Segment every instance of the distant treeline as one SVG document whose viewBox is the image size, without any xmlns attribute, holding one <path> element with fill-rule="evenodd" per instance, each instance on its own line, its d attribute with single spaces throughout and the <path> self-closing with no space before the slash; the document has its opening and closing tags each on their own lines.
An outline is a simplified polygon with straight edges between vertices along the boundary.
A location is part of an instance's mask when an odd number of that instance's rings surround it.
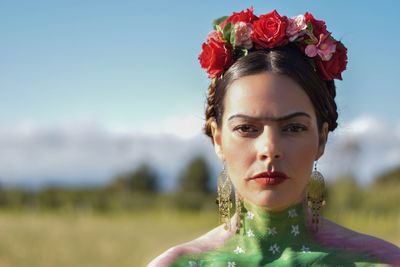
<svg viewBox="0 0 400 267">
<path fill-rule="evenodd" d="M 148 164 L 143 164 L 134 170 L 130 172 L 120 174 L 113 178 L 110 183 L 102 187 L 83 188 L 59 187 L 47 187 L 40 190 L 29 190 L 18 188 L 12 188 L 0 187 L 0 209 L 11 209 L 16 210 L 23 209 L 46 210 L 57 210 L 98 211 L 102 212 L 132 209 L 132 210 L 145 209 L 155 207 L 160 207 L 198 209 L 204 208 L 205 199 L 212 199 L 213 190 L 211 184 L 211 174 L 210 169 L 203 157 L 196 157 L 191 160 L 178 177 L 178 184 L 176 190 L 171 193 L 163 193 L 160 182 L 161 177 Z"/>
<path fill-rule="evenodd" d="M 84 211 L 97 212 L 132 211 L 152 209 L 187 209 L 191 210 L 210 209 L 216 209 L 215 200 L 215 186 L 211 186 L 211 171 L 204 158 L 196 157 L 190 161 L 178 178 L 178 184 L 175 191 L 169 193 L 161 192 L 159 175 L 149 166 L 144 164 L 133 171 L 119 175 L 113 178 L 110 183 L 103 187 L 87 188 L 70 188 L 58 187 L 44 188 L 38 191 L 25 190 L 18 188 L 0 188 L 0 209 L 7 210 L 28 210 L 61 211 Z M 375 214 L 384 214 L 391 213 L 400 214 L 400 167 L 376 178 L 373 183 L 365 187 L 360 186 L 352 176 L 339 177 L 327 185 L 327 212 L 331 211 L 340 212 L 362 211 Z"/>
</svg>

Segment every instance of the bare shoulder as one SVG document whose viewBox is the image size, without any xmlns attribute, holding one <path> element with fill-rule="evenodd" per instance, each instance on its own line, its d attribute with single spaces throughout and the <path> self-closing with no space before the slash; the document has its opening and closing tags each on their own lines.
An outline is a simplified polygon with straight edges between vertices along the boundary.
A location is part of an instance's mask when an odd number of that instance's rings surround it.
<svg viewBox="0 0 400 267">
<path fill-rule="evenodd" d="M 169 249 L 157 257 L 149 263 L 148 267 L 154 267 L 167 266 L 173 262 L 179 257 L 188 254 L 197 254 L 215 249 L 223 245 L 226 240 L 234 233 L 234 229 L 231 231 L 227 231 L 220 225 L 203 235 L 193 240 L 173 247 Z"/>
<path fill-rule="evenodd" d="M 364 253 L 381 259 L 388 263 L 395 264 L 400 264 L 400 248 L 397 246 L 387 241 L 368 235 L 356 232 L 344 227 L 324 218 L 322 224 L 321 228 L 318 232 L 317 237 L 321 243 L 330 246 L 349 251 Z"/>
</svg>

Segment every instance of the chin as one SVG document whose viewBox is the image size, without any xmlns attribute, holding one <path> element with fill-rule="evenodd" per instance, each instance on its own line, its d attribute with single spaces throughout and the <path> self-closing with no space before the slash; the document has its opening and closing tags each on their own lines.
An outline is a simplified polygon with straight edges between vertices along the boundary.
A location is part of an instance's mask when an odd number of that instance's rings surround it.
<svg viewBox="0 0 400 267">
<path fill-rule="evenodd" d="M 283 210 L 295 203 L 296 202 L 292 199 L 287 198 L 288 194 L 287 193 L 282 195 L 276 192 L 274 192 L 270 190 L 264 190 L 255 194 L 251 195 L 248 199 L 250 202 L 260 207 L 262 207 L 269 211 L 278 211 Z"/>
</svg>

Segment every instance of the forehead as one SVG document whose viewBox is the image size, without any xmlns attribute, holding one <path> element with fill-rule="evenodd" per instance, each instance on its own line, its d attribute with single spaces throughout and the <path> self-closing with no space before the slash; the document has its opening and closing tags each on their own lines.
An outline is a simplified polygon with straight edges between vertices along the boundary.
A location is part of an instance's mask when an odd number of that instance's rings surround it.
<svg viewBox="0 0 400 267">
<path fill-rule="evenodd" d="M 243 114 L 251 116 L 281 117 L 291 113 L 300 112 L 304 112 L 309 114 L 315 118 L 314 108 L 306 92 L 295 82 L 287 76 L 273 74 L 265 72 L 260 74 L 246 76 L 234 81 L 228 89 L 225 96 L 224 103 L 225 109 L 224 114 L 224 118 L 228 118 L 233 115 L 238 114 Z"/>
</svg>

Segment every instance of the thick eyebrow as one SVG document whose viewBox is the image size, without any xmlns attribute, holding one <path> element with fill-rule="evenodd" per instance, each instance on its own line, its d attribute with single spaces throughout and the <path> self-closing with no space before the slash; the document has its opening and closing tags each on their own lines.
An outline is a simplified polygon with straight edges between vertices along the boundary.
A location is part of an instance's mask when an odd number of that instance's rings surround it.
<svg viewBox="0 0 400 267">
<path fill-rule="evenodd" d="M 302 112 L 296 112 L 280 117 L 254 117 L 242 114 L 236 114 L 229 117 L 228 121 L 229 121 L 235 118 L 241 118 L 249 120 L 253 120 L 270 121 L 278 121 L 276 122 L 285 121 L 291 119 L 295 117 L 304 116 L 311 119 L 311 117 L 308 113 Z"/>
</svg>

